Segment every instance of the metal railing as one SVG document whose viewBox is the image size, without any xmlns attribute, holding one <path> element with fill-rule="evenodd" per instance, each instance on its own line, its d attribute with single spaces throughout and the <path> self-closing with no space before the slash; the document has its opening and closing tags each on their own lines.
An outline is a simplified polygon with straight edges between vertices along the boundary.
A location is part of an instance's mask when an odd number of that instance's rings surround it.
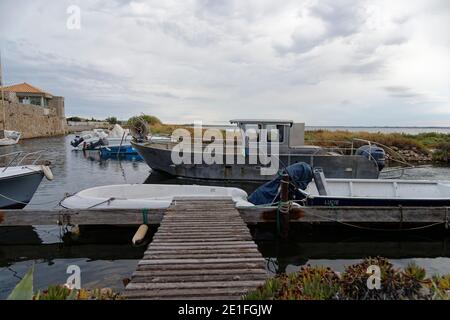
<svg viewBox="0 0 450 320">
<path fill-rule="evenodd" d="M 11 156 L 12 158 L 2 170 L 2 172 L 5 172 L 9 167 L 16 166 L 25 165 L 24 162 L 25 160 L 30 158 L 30 156 L 35 155 L 37 155 L 37 157 L 33 159 L 31 159 L 31 163 L 25 164 L 28 165 L 35 165 L 42 157 L 42 155 L 45 150 L 37 150 L 39 151 L 29 152 L 19 151 L 6 154 L 0 155 L 0 158 Z"/>
</svg>

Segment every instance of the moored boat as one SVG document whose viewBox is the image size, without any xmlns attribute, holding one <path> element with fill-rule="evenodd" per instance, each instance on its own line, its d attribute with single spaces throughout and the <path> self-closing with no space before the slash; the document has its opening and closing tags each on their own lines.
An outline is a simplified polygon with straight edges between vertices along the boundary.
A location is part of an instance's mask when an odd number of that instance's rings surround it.
<svg viewBox="0 0 450 320">
<path fill-rule="evenodd" d="M 277 174 L 266 175 L 261 173 L 261 169 L 268 166 L 259 160 L 252 162 L 249 150 L 254 150 L 248 143 L 246 133 L 252 131 L 260 138 L 265 129 L 275 131 L 280 151 L 276 154 L 265 154 L 273 160 L 279 162 L 279 166 L 288 166 L 295 163 L 304 162 L 313 167 L 322 167 L 328 177 L 337 178 L 377 179 L 384 164 L 384 150 L 374 145 L 364 146 L 358 149 L 352 150 L 352 154 L 338 153 L 334 151 L 329 151 L 321 147 L 304 144 L 304 124 L 286 120 L 251 120 L 231 120 L 236 126 L 239 142 L 230 149 L 223 148 L 223 152 L 218 151 L 214 158 L 221 158 L 221 161 L 210 163 L 205 162 L 203 155 L 209 144 L 202 140 L 200 150 L 191 147 L 191 151 L 186 151 L 188 161 L 181 163 L 173 163 L 173 153 L 178 143 L 177 141 L 156 141 L 148 140 L 145 135 L 131 142 L 133 146 L 151 168 L 174 176 L 197 179 L 244 181 L 269 181 Z M 243 154 L 241 163 L 236 159 Z M 271 137 L 267 136 L 267 141 L 271 141 Z M 195 159 L 202 159 L 200 164 Z"/>
<path fill-rule="evenodd" d="M 70 209 L 86 209 L 90 208 L 103 209 L 155 209 L 168 208 L 174 199 L 178 197 L 193 199 L 217 199 L 223 197 L 231 197 L 237 206 L 252 206 L 247 201 L 247 192 L 237 188 L 215 187 L 192 185 L 168 185 L 146 184 L 123 184 L 121 185 L 112 185 L 95 187 L 83 190 L 65 199 L 61 202 L 61 206 Z"/>
<path fill-rule="evenodd" d="M 13 145 L 18 143 L 21 136 L 21 133 L 17 131 L 5 130 L 0 130 L 0 146 L 4 146 Z"/>
<path fill-rule="evenodd" d="M 27 165 L 25 166 L 18 166 L 0 167 L 0 208 L 19 209 L 23 208 L 29 203 L 37 189 L 43 178 L 45 175 L 48 179 L 52 179 L 51 169 L 47 166 L 41 165 Z"/>
</svg>

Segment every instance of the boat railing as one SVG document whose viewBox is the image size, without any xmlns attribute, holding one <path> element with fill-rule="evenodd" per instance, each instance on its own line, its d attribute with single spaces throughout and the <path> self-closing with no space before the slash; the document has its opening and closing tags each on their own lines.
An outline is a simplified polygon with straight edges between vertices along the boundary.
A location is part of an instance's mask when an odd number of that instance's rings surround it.
<svg viewBox="0 0 450 320">
<path fill-rule="evenodd" d="M 43 152 L 46 150 L 37 150 L 39 151 L 30 152 L 18 151 L 1 155 L 0 154 L 0 158 L 11 157 L 13 158 L 6 164 L 7 165 L 3 168 L 2 172 L 6 171 L 9 167 L 13 166 L 17 166 L 24 165 L 24 163 L 26 159 L 30 159 L 31 156 L 36 155 L 38 155 L 33 159 L 31 159 L 31 163 L 28 163 L 28 165 L 34 165 L 42 158 Z"/>
</svg>

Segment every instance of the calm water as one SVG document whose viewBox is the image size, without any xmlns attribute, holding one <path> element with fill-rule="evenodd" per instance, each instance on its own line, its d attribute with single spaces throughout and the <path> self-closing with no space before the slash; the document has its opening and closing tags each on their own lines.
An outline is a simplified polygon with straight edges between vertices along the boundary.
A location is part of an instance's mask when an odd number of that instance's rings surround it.
<svg viewBox="0 0 450 320">
<path fill-rule="evenodd" d="M 70 236 L 59 227 L 42 227 L 0 228 L 0 299 L 5 298 L 20 278 L 34 262 L 35 268 L 35 289 L 43 288 L 51 284 L 64 283 L 67 278 L 66 270 L 68 265 L 75 264 L 82 269 L 82 286 L 87 287 L 112 287 L 119 290 L 123 289 L 122 279 L 130 277 L 143 253 L 146 246 L 134 247 L 129 244 L 135 228 L 82 228 L 79 237 Z M 268 261 L 267 267 L 271 272 L 294 271 L 306 263 L 326 265 L 341 271 L 346 265 L 359 261 L 362 257 L 380 255 L 391 258 L 395 265 L 402 266 L 413 260 L 426 268 L 429 273 L 450 273 L 450 249 L 448 236 L 439 229 L 432 231 L 408 234 L 361 232 L 345 229 L 316 230 L 304 227 L 297 227 L 290 233 L 296 235 L 287 243 L 277 242 L 272 225 L 251 230 L 261 251 Z M 144 162 L 134 160 L 122 162 L 116 159 L 100 160 L 97 154 L 72 151 L 69 142 L 73 136 L 23 140 L 18 146 L 5 147 L 0 150 L 2 154 L 20 150 L 29 151 L 46 150 L 45 159 L 50 160 L 55 179 L 50 182 L 44 179 L 29 206 L 35 208 L 50 208 L 57 207 L 59 202 L 64 196 L 89 187 L 112 184 L 131 183 L 163 183 L 198 184 L 202 182 L 170 178 L 157 174 L 153 174 Z M 407 171 L 404 178 L 409 179 L 431 179 L 450 180 L 450 168 L 434 167 Z M 259 185 L 253 184 L 240 185 L 232 184 L 224 184 L 228 186 L 239 186 L 250 192 Z"/>
</svg>

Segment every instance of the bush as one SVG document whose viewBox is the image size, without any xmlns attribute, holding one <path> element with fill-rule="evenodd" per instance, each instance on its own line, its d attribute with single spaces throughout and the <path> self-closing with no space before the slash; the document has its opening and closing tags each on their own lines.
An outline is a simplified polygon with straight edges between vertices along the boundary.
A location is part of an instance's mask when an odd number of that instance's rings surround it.
<svg viewBox="0 0 450 320">
<path fill-rule="evenodd" d="M 450 143 L 442 143 L 438 145 L 434 153 L 433 154 L 433 161 L 446 163 L 450 163 Z"/>
<path fill-rule="evenodd" d="M 118 121 L 116 117 L 109 117 L 104 120 L 110 124 L 114 125 L 118 123 Z"/>
<path fill-rule="evenodd" d="M 297 272 L 289 275 L 283 274 L 267 280 L 265 284 L 244 296 L 243 299 L 250 300 L 303 300 L 307 299 L 322 300 L 328 299 L 347 300 L 398 300 L 409 299 L 413 300 L 422 299 L 449 299 L 450 281 L 450 275 L 442 276 L 436 276 L 431 279 L 426 278 L 425 270 L 412 263 L 403 270 L 394 269 L 393 265 L 386 259 L 381 257 L 363 259 L 363 262 L 346 267 L 344 272 L 340 275 L 329 268 L 305 266 Z M 379 267 L 381 272 L 379 289 L 369 289 L 367 282 L 371 274 L 367 272 L 370 265 L 375 265 Z"/>
<path fill-rule="evenodd" d="M 137 116 L 131 117 L 128 121 L 128 125 L 130 125 L 130 126 L 134 123 L 139 120 L 143 120 L 147 122 L 150 126 L 161 125 L 163 125 L 162 124 L 161 120 L 154 116 L 150 115 L 140 115 L 142 116 Z"/>
<path fill-rule="evenodd" d="M 75 116 L 73 117 L 66 118 L 67 121 L 80 122 L 85 121 L 85 120 L 79 117 Z"/>
</svg>

